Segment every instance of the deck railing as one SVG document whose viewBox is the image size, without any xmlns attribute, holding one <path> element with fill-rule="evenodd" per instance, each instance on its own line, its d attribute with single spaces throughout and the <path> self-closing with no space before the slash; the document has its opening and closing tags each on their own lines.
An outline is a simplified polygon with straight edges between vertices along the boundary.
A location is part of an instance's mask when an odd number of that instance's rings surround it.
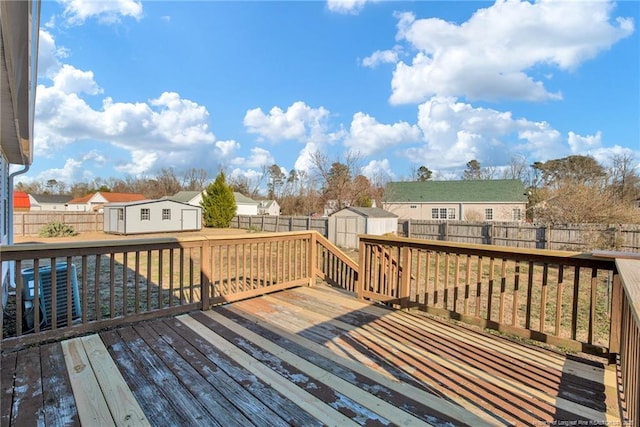
<svg viewBox="0 0 640 427">
<path fill-rule="evenodd" d="M 612 328 L 617 327 L 613 324 L 619 324 L 620 334 L 612 344 L 613 350 L 619 353 L 620 380 L 622 393 L 621 404 L 625 420 L 633 420 L 631 425 L 640 426 L 640 284 L 640 260 L 616 259 L 616 265 L 620 275 L 620 289 L 614 296 L 614 301 L 621 309 L 620 314 L 612 324 Z"/>
<path fill-rule="evenodd" d="M 316 233 L 314 237 L 316 244 L 315 265 L 317 266 L 316 275 L 321 279 L 333 286 L 355 293 L 356 291 L 356 285 L 358 278 L 358 265 L 353 259 L 349 257 L 322 235 Z"/>
<path fill-rule="evenodd" d="M 39 342 L 72 336 L 116 325 L 159 316 L 173 315 L 303 284 L 315 282 L 317 260 L 311 255 L 316 252 L 315 232 L 249 234 L 230 237 L 161 238 L 48 244 L 27 244 L 0 247 L 0 258 L 4 262 L 15 262 L 16 290 L 4 311 L 2 327 L 2 344 L 5 349 L 16 348 Z"/>
<path fill-rule="evenodd" d="M 579 253 L 497 247 L 493 246 L 449 243 L 392 237 L 360 236 L 359 264 L 361 268 L 361 281 L 357 293 L 362 297 L 394 304 L 400 307 L 415 307 L 430 313 L 574 350 L 604 355 L 608 354 L 610 335 L 611 294 L 617 275 L 613 260 Z"/>
</svg>

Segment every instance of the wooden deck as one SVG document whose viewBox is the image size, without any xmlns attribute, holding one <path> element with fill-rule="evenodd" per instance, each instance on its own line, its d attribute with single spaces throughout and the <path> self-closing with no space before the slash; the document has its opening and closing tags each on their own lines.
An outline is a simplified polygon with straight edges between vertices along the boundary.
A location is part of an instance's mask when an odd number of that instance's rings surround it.
<svg viewBox="0 0 640 427">
<path fill-rule="evenodd" d="M 614 367 L 520 344 L 408 312 L 394 311 L 367 303 L 330 288 L 319 286 L 311 288 L 303 287 L 225 305 L 206 312 L 144 322 L 80 338 L 30 348 L 2 356 L 0 411 L 2 426 L 59 425 L 262 426 L 293 425 L 553 425 L 619 425 Z"/>
</svg>

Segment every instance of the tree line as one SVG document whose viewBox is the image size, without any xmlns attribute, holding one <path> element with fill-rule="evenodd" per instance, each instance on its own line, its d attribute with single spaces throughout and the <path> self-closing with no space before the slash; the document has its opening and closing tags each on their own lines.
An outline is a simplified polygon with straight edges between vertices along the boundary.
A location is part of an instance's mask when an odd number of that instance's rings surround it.
<svg viewBox="0 0 640 427">
<path fill-rule="evenodd" d="M 460 176 L 464 180 L 501 179 L 517 179 L 523 182 L 528 197 L 527 218 L 543 223 L 640 223 L 640 178 L 638 164 L 631 155 L 621 154 L 612 157 L 609 168 L 604 166 L 590 156 L 573 155 L 562 158 L 528 164 L 524 158 L 514 157 L 506 167 L 483 167 L 478 160 L 470 160 Z M 264 199 L 277 200 L 284 215 L 309 215 L 323 212 L 325 207 L 335 210 L 350 206 L 368 207 L 373 205 L 382 206 L 387 178 L 381 177 L 367 178 L 362 174 L 358 156 L 349 152 L 344 159 L 332 159 L 321 151 L 311 154 L 312 169 L 306 170 L 287 170 L 276 164 L 263 167 L 261 173 L 251 178 L 244 176 L 231 176 L 222 169 L 223 183 L 235 191 L 257 200 Z M 98 191 L 126 192 L 143 194 L 146 198 L 155 199 L 172 195 L 182 190 L 203 191 L 214 182 L 206 170 L 191 168 L 179 174 L 172 168 L 163 168 L 156 175 L 105 179 L 97 178 L 90 182 L 68 184 L 52 179 L 42 182 L 18 183 L 14 189 L 34 194 L 69 194 L 76 198 Z M 425 165 L 413 169 L 405 181 L 430 181 L 435 174 Z"/>
</svg>

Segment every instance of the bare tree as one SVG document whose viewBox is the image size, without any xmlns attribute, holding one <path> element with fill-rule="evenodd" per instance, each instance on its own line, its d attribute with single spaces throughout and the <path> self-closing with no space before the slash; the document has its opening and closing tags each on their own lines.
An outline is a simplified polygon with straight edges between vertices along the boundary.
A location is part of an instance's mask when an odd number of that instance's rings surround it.
<svg viewBox="0 0 640 427">
<path fill-rule="evenodd" d="M 209 179 L 208 173 L 205 169 L 197 168 L 188 168 L 184 173 L 182 181 L 182 189 L 188 191 L 202 191 L 205 187 L 205 185 Z"/>
</svg>

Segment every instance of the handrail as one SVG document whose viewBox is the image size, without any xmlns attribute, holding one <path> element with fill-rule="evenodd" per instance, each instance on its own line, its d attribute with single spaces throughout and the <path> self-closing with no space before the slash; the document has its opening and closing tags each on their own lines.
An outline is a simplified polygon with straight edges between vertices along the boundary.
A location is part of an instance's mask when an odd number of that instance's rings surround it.
<svg viewBox="0 0 640 427">
<path fill-rule="evenodd" d="M 338 287 L 350 292 L 356 293 L 360 270 L 358 264 L 341 250 L 322 235 L 314 231 L 315 240 L 317 248 L 316 252 L 312 255 L 315 259 L 315 272 L 316 276 L 333 286 Z"/>
</svg>

